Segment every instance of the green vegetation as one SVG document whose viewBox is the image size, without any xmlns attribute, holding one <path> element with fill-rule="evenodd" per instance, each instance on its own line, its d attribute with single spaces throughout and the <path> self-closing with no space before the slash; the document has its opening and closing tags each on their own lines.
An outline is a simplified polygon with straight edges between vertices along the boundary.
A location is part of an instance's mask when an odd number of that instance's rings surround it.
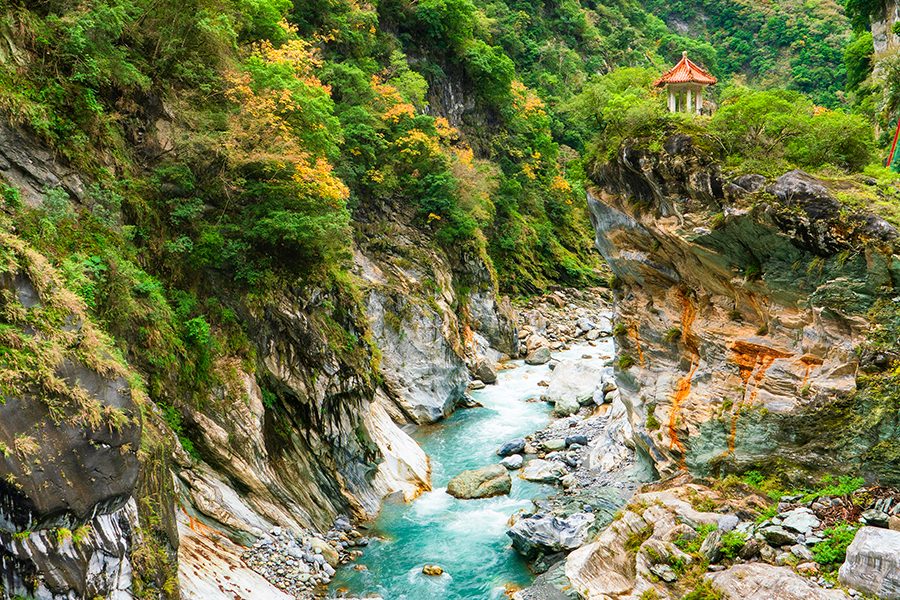
<svg viewBox="0 0 900 600">
<path fill-rule="evenodd" d="M 634 358 L 630 354 L 624 353 L 620 353 L 616 363 L 620 370 L 627 370 L 636 364 Z"/>
<path fill-rule="evenodd" d="M 716 524 L 704 524 L 697 527 L 695 536 L 689 536 L 682 534 L 679 538 L 674 541 L 675 545 L 683 551 L 689 554 L 694 554 L 698 552 L 704 541 L 709 534 L 717 529 Z"/>
<path fill-rule="evenodd" d="M 723 593 L 714 587 L 712 583 L 709 580 L 701 578 L 698 582 L 694 589 L 682 597 L 682 600 L 721 600 L 725 597 Z"/>
<path fill-rule="evenodd" d="M 858 527 L 845 523 L 839 523 L 832 527 L 825 530 L 824 533 L 825 539 L 813 546 L 812 551 L 813 555 L 818 563 L 824 567 L 833 570 L 840 566 L 844 561 L 846 557 L 846 552 L 848 547 L 855 537 Z"/>
<path fill-rule="evenodd" d="M 646 410 L 646 415 L 645 426 L 648 431 L 654 431 L 658 430 L 661 426 L 660 422 L 656 416 L 655 411 L 657 406 L 655 402 L 647 403 Z"/>
<path fill-rule="evenodd" d="M 746 534 L 736 531 L 730 531 L 723 534 L 721 541 L 721 551 L 724 558 L 732 560 L 736 558 L 747 542 Z"/>
<path fill-rule="evenodd" d="M 625 550 L 633 554 L 637 552 L 643 543 L 648 539 L 649 539 L 653 532 L 653 525 L 648 525 L 640 530 L 632 532 L 629 534 L 625 542 Z"/>
<path fill-rule="evenodd" d="M 648 7 L 669 22 L 678 21 L 685 24 L 690 35 L 708 41 L 715 50 L 715 62 L 710 65 L 714 73 L 727 78 L 737 75 L 744 76 L 753 84 L 768 87 L 780 87 L 808 94 L 817 104 L 833 107 L 840 103 L 840 93 L 845 88 L 846 74 L 842 58 L 850 28 L 840 3 L 832 0 L 811 4 L 795 0 L 761 3 L 750 0 L 652 0 Z"/>
<path fill-rule="evenodd" d="M 786 478 L 777 473 L 766 475 L 756 470 L 750 470 L 743 474 L 741 481 L 746 485 L 775 501 L 784 496 L 799 496 L 801 502 L 808 503 L 821 496 L 836 497 L 848 497 L 865 485 L 865 481 L 862 477 L 844 476 L 834 477 L 827 474 L 813 484 L 798 489 L 785 485 Z"/>
<path fill-rule="evenodd" d="M 675 133 L 687 133 L 713 156 L 721 159 L 726 166 L 738 172 L 758 172 L 775 177 L 794 167 L 814 171 L 861 172 L 873 162 L 875 145 L 870 123 L 863 116 L 838 109 L 823 109 L 798 92 L 783 90 L 758 90 L 739 85 L 726 86 L 721 90 L 718 110 L 710 118 L 668 113 L 664 103 L 664 97 L 650 86 L 653 73 L 624 69 L 596 78 L 570 104 L 572 112 L 582 122 L 595 124 L 595 136 L 587 151 L 588 171 L 600 166 L 610 159 L 626 139 L 637 139 L 652 152 L 660 150 L 665 139 Z"/>
</svg>

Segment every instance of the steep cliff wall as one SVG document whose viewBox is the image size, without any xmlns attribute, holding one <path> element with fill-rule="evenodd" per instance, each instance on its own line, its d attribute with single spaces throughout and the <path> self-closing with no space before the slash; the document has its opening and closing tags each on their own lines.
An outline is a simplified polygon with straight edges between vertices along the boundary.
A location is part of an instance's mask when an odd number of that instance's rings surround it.
<svg viewBox="0 0 900 600">
<path fill-rule="evenodd" d="M 879 399 L 857 393 L 858 349 L 871 325 L 866 315 L 873 304 L 896 296 L 900 279 L 896 231 L 880 218 L 845 207 L 836 197 L 860 184 L 845 180 L 821 181 L 795 170 L 772 182 L 757 174 L 728 179 L 707 150 L 699 148 L 689 136 L 668 138 L 662 150 L 651 150 L 639 141 L 628 142 L 612 162 L 596 169 L 588 199 L 599 247 L 617 277 L 616 306 L 619 349 L 617 375 L 635 432 L 635 442 L 650 456 L 662 475 L 686 469 L 703 474 L 762 468 L 783 471 L 798 477 L 825 471 L 854 471 L 896 482 L 897 469 L 868 455 L 875 446 L 898 433 L 890 398 Z"/>
<path fill-rule="evenodd" d="M 412 224 L 413 214 L 386 211 L 358 222 L 357 284 L 324 286 L 296 283 L 251 299 L 230 291 L 221 295 L 239 322 L 250 351 L 216 353 L 212 383 L 208 388 L 180 388 L 181 380 L 128 349 L 128 343 L 156 331 L 126 332 L 116 348 L 48 259 L 12 234 L 15 225 L 3 216 L 2 259 L 3 400 L 0 404 L 0 556 L 0 596 L 42 594 L 48 598 L 95 597 L 177 597 L 180 586 L 187 597 L 230 598 L 236 593 L 280 598 L 281 592 L 241 560 L 246 547 L 278 526 L 296 532 L 328 530 L 340 514 L 363 520 L 374 515 L 385 495 L 397 492 L 410 499 L 431 484 L 428 461 L 421 449 L 396 423 L 431 422 L 449 414 L 463 397 L 470 369 L 517 350 L 517 334 L 509 305 L 497 298 L 495 277 L 485 256 L 461 250 L 452 256 Z M 8 189 L 19 190 L 25 208 L 6 207 L 7 211 L 42 209 L 47 189 L 67 190 L 64 202 L 78 212 L 86 208 L 63 181 L 82 182 L 22 130 L 3 126 L 4 136 L 25 141 L 5 153 Z M 128 367 L 122 347 L 140 367 Z"/>
<path fill-rule="evenodd" d="M 900 3 L 886 0 L 871 19 L 871 29 L 873 38 L 875 53 L 883 53 L 895 50 L 900 46 L 900 35 L 893 31 L 894 25 L 900 21 Z"/>
</svg>

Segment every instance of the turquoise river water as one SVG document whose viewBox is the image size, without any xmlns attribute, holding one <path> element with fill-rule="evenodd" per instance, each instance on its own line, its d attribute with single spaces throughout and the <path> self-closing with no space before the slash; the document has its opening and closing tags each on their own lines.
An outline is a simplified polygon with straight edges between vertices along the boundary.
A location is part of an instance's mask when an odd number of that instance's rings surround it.
<svg viewBox="0 0 900 600">
<path fill-rule="evenodd" d="M 499 445 L 512 438 L 524 436 L 544 427 L 550 420 L 550 408 L 546 403 L 525 401 L 540 396 L 543 389 L 537 383 L 551 374 L 547 366 L 529 366 L 516 360 L 516 368 L 498 372 L 498 383 L 472 394 L 484 407 L 459 411 L 438 425 L 420 429 L 413 435 L 431 459 L 433 491 L 424 494 L 412 503 L 387 502 L 370 530 L 372 540 L 359 562 L 341 568 L 331 586 L 332 597 L 380 595 L 386 600 L 483 600 L 502 599 L 508 586 L 527 586 L 533 578 L 525 563 L 512 549 L 505 533 L 510 516 L 520 510 L 532 508 L 532 499 L 552 493 L 553 487 L 526 482 L 513 474 L 513 486 L 510 496 L 476 500 L 457 500 L 446 493 L 446 483 L 460 471 L 492 464 L 499 460 L 495 453 Z M 597 346 L 575 345 L 570 350 L 553 354 L 559 360 L 580 360 L 603 364 L 613 353 L 612 340 L 598 340 Z M 421 571 L 425 564 L 437 564 L 445 570 L 441 577 L 425 576 Z M 356 570 L 355 564 L 362 564 L 366 570 Z"/>
</svg>

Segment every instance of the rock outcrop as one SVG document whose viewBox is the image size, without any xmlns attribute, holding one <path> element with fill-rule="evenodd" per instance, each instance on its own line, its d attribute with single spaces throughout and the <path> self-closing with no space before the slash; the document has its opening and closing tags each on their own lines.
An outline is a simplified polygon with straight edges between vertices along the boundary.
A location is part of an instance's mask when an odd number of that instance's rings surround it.
<svg viewBox="0 0 900 600">
<path fill-rule="evenodd" d="M 4 233 L 0 238 L 4 258 L 0 270 L 0 302 L 4 379 L 0 410 L 0 564 L 0 588 L 5 594 L 49 598 L 111 596 L 132 588 L 131 551 L 138 542 L 136 505 L 132 497 L 138 483 L 142 393 L 130 387 L 131 372 L 116 356 L 111 345 L 88 318 L 82 302 L 64 288 L 60 277 L 46 259 L 17 237 Z"/>
<path fill-rule="evenodd" d="M 866 449 L 897 436 L 896 423 L 875 421 L 886 412 L 855 396 L 859 357 L 856 352 L 869 327 L 865 312 L 879 299 L 896 295 L 900 278 L 896 230 L 878 217 L 842 206 L 830 184 L 800 172 L 790 172 L 768 186 L 761 176 L 726 179 L 713 157 L 685 135 L 668 138 L 661 152 L 649 151 L 636 142 L 627 143 L 612 162 L 595 170 L 588 200 L 599 247 L 616 276 L 617 381 L 628 409 L 636 443 L 664 476 L 684 467 L 702 475 L 760 467 L 777 467 L 798 476 L 860 469 L 874 476 L 895 477 L 893 469 L 882 461 L 866 461 Z"/>
<path fill-rule="evenodd" d="M 518 337 L 509 300 L 498 299 L 486 258 L 474 252 L 462 251 L 455 257 L 436 247 L 424 233 L 410 224 L 414 218 L 409 207 L 392 206 L 358 216 L 358 249 L 355 255 L 356 273 L 364 283 L 366 310 L 374 340 L 381 352 L 380 370 L 386 389 L 404 418 L 416 423 L 432 423 L 449 415 L 463 400 L 471 371 L 476 374 L 493 373 L 493 364 L 503 353 L 514 357 L 518 350 Z M 464 297 L 458 290 L 464 286 L 470 290 Z"/>
<path fill-rule="evenodd" d="M 872 527 L 863 527 L 857 533 L 853 541 L 848 548 L 846 560 L 840 569 L 839 576 L 841 583 L 882 600 L 900 600 L 900 532 Z"/>
</svg>

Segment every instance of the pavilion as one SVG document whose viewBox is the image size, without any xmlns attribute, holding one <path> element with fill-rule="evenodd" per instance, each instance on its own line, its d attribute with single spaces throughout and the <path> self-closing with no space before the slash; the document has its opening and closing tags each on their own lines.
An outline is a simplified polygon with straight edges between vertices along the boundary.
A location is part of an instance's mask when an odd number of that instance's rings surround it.
<svg viewBox="0 0 900 600">
<path fill-rule="evenodd" d="M 675 67 L 665 73 L 653 84 L 659 88 L 666 87 L 668 94 L 668 107 L 670 112 L 680 112 L 701 114 L 703 109 L 703 95 L 706 88 L 717 83 L 717 79 L 712 75 L 687 57 L 687 52 L 683 52 L 682 58 Z"/>
</svg>

